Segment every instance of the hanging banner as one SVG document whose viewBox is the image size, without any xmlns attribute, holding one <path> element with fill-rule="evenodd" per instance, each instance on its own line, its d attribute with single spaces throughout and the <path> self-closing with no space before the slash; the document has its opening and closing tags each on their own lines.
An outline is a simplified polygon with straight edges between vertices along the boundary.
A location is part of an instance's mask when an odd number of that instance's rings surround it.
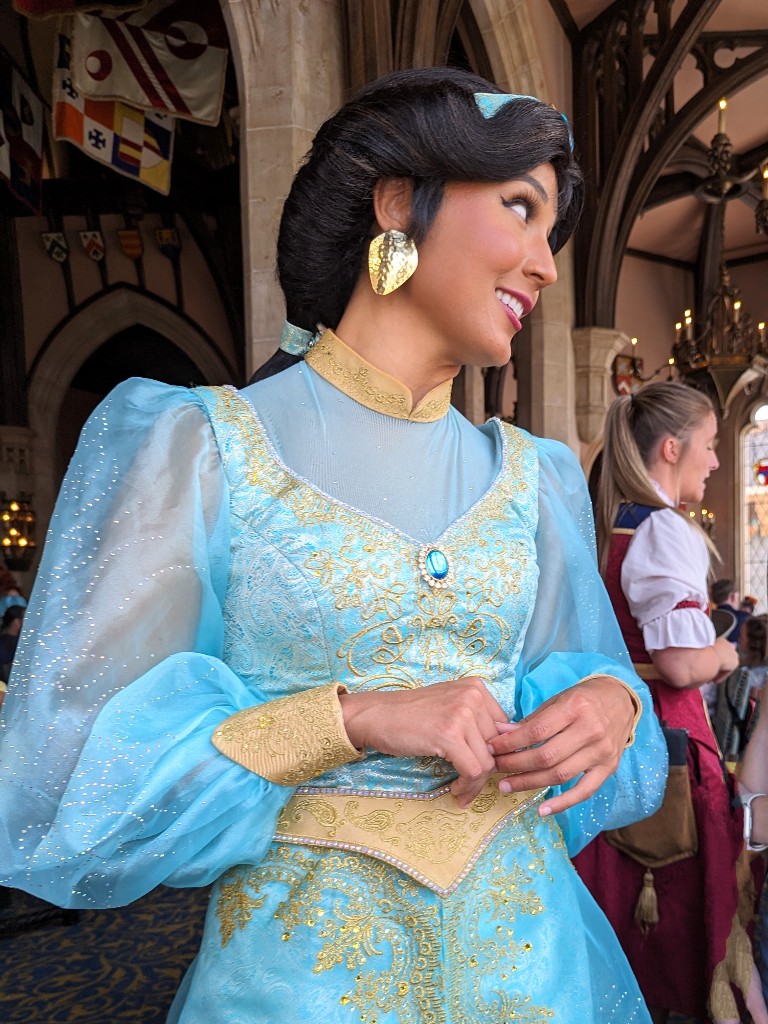
<svg viewBox="0 0 768 1024">
<path fill-rule="evenodd" d="M 147 0 L 98 0 L 13 0 L 13 7 L 18 13 L 27 17 L 40 19 L 54 17 L 93 10 L 112 11 L 119 13 L 138 9 L 146 4 Z"/>
<path fill-rule="evenodd" d="M 75 87 L 89 98 L 121 100 L 139 108 L 154 110 L 209 125 L 216 125 L 220 117 L 228 55 L 228 37 L 219 4 L 205 0 L 154 0 L 139 12 L 118 17 L 75 16 L 73 24 L 72 71 Z"/>
<path fill-rule="evenodd" d="M 69 67 L 70 38 L 61 33 L 58 38 L 57 58 L 54 73 L 54 138 L 71 142 L 94 159 L 120 173 L 165 194 L 169 193 L 174 132 L 174 120 L 165 114 L 145 111 L 120 102 L 93 100 L 83 97 L 74 86 Z"/>
<path fill-rule="evenodd" d="M 44 119 L 44 108 L 41 100 L 15 67 L 0 56 L 0 181 L 4 181 L 14 196 L 33 211 L 39 212 L 41 205 L 42 153 Z"/>
</svg>

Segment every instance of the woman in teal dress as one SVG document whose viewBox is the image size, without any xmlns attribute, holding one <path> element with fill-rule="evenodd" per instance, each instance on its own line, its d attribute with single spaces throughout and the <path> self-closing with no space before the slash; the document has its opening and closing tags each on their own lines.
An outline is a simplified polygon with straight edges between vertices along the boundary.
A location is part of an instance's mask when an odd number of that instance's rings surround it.
<svg viewBox="0 0 768 1024">
<path fill-rule="evenodd" d="M 397 73 L 368 87 L 323 125 L 285 203 L 277 260 L 289 318 L 279 359 L 250 387 L 182 389 L 136 380 L 117 387 L 89 420 L 61 492 L 19 650 L 0 756 L 0 857 L 10 883 L 67 906 L 91 907 L 127 904 L 157 885 L 214 885 L 201 948 L 169 1017 L 183 1024 L 502 1024 L 648 1024 L 647 1012 L 613 933 L 568 859 L 598 832 L 650 814 L 661 801 L 666 751 L 644 686 L 634 674 L 596 568 L 590 507 L 580 466 L 566 447 L 496 421 L 475 428 L 450 405 L 451 383 L 461 365 L 504 365 L 521 320 L 556 276 L 554 255 L 572 232 L 581 204 L 581 183 L 565 118 L 534 98 L 503 95 L 483 79 L 443 68 Z"/>
</svg>

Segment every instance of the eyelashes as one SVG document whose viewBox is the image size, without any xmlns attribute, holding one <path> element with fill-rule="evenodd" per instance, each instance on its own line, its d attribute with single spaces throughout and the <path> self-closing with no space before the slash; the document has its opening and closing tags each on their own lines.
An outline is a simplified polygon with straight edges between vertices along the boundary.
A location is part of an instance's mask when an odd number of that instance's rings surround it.
<svg viewBox="0 0 768 1024">
<path fill-rule="evenodd" d="M 522 208 L 522 219 L 526 222 L 537 214 L 539 203 L 537 197 L 531 194 L 524 194 L 510 198 L 500 197 L 503 206 L 508 209 L 513 209 L 517 207 Z"/>
</svg>

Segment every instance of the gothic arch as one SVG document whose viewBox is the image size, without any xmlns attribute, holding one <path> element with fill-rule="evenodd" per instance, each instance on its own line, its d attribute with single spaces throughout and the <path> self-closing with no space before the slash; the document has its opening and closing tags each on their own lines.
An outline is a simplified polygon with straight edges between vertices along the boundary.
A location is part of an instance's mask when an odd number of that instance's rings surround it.
<svg viewBox="0 0 768 1024">
<path fill-rule="evenodd" d="M 196 364 L 209 383 L 221 383 L 232 380 L 232 369 L 200 330 L 171 307 L 129 287 L 122 287 L 102 294 L 82 308 L 53 331 L 31 369 L 28 381 L 29 424 L 35 439 L 35 502 L 41 521 L 48 521 L 55 500 L 56 426 L 64 397 L 79 368 L 101 345 L 125 328 L 140 324 L 161 333 L 175 344 Z"/>
</svg>

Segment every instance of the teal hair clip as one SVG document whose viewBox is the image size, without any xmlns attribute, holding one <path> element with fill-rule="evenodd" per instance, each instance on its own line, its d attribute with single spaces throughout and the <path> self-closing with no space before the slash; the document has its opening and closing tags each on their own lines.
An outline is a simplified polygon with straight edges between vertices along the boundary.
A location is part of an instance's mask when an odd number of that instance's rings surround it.
<svg viewBox="0 0 768 1024">
<path fill-rule="evenodd" d="M 286 320 L 281 331 L 279 348 L 285 352 L 295 356 L 302 357 L 309 351 L 316 341 L 319 335 L 308 330 L 299 328 Z"/>
<path fill-rule="evenodd" d="M 514 100 L 527 99 L 542 102 L 536 97 L 520 94 L 489 93 L 475 92 L 474 97 L 477 106 L 484 118 L 488 119 L 492 117 L 503 107 Z M 574 144 L 573 135 L 569 121 L 565 114 L 559 112 L 567 128 L 570 148 L 573 152 Z"/>
</svg>

